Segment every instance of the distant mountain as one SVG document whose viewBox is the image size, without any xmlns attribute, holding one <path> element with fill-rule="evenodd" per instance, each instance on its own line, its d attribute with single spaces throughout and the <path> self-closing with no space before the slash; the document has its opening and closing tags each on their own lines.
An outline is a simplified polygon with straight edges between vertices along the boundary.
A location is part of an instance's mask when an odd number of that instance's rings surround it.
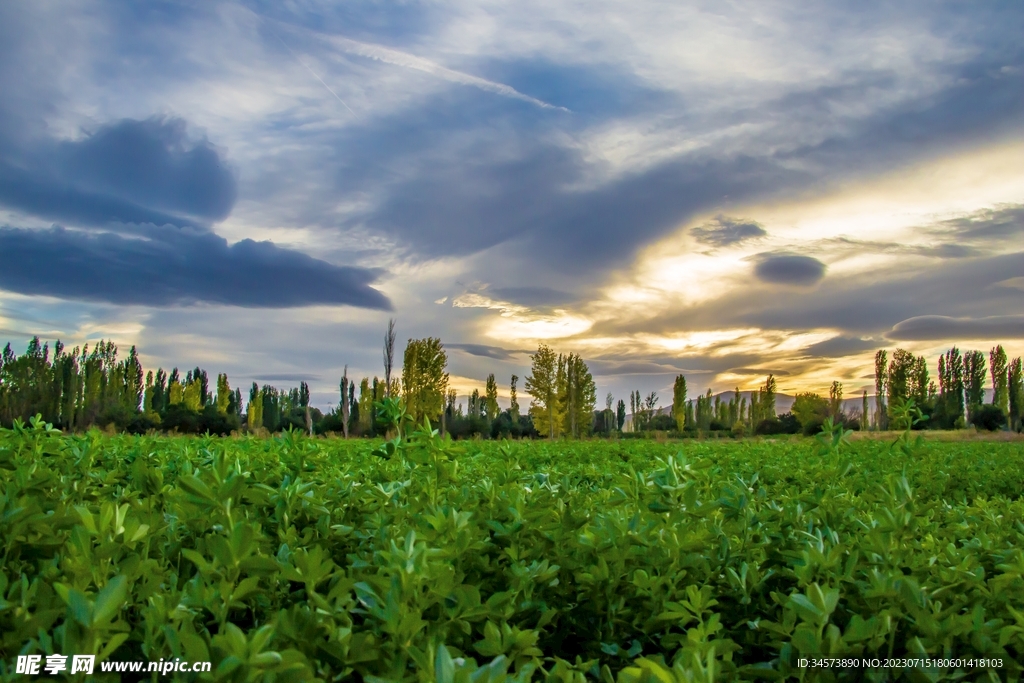
<svg viewBox="0 0 1024 683">
<path fill-rule="evenodd" d="M 859 415 L 862 410 L 862 396 L 853 396 L 844 399 L 842 403 L 842 411 L 848 415 Z M 776 394 L 776 413 L 780 415 L 791 411 L 796 396 L 786 394 Z M 735 391 L 728 391 L 713 395 L 712 400 L 719 398 L 723 403 L 727 403 L 735 397 Z M 876 409 L 876 396 L 868 394 L 868 412 L 873 415 Z M 655 412 L 656 415 L 671 415 L 673 406 L 658 407 Z M 740 397 L 745 398 L 748 406 L 755 391 L 740 391 Z M 993 389 L 986 389 L 984 401 L 989 404 L 993 399 Z M 624 427 L 627 431 L 632 422 L 633 415 L 627 414 Z M 689 400 L 695 400 L 695 396 Z"/>
<path fill-rule="evenodd" d="M 790 412 L 795 401 L 795 396 L 784 394 L 776 394 L 776 414 L 782 414 Z M 862 407 L 862 396 L 844 398 L 842 405 L 842 411 L 848 414 L 860 414 Z M 713 395 L 712 403 L 716 397 L 726 404 L 735 397 L 735 391 L 728 391 Z M 672 415 L 673 405 L 656 408 L 655 415 Z M 749 407 L 751 396 L 757 391 L 740 391 L 740 397 L 746 399 L 746 403 Z M 874 413 L 875 409 L 875 395 L 868 395 L 869 412 Z M 627 431 L 632 422 L 633 415 L 627 414 L 624 427 Z M 695 400 L 695 396 L 689 400 Z"/>
</svg>

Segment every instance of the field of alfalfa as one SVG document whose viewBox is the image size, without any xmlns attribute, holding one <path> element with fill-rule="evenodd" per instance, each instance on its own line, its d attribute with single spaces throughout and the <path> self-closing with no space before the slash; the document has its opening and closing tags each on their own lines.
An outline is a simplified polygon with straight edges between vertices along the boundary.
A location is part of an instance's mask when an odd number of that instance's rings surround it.
<svg viewBox="0 0 1024 683">
<path fill-rule="evenodd" d="M 316 439 L 290 434 L 274 439 L 60 435 L 38 424 L 0 433 L 0 680 L 25 680 L 11 668 L 17 654 L 94 653 L 107 660 L 210 659 L 214 670 L 203 681 L 579 681 L 878 680 L 1017 680 L 1024 652 L 1024 443 L 806 440 L 458 443 L 421 431 L 394 443 Z M 796 665 L 805 655 L 907 657 L 923 654 L 1001 659 L 1002 666 L 952 669 L 810 670 Z"/>
</svg>

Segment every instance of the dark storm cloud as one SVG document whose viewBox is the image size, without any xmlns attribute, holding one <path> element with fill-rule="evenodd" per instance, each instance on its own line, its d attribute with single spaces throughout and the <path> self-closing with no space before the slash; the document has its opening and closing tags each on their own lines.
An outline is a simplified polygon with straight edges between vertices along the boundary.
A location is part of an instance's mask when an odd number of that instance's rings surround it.
<svg viewBox="0 0 1024 683">
<path fill-rule="evenodd" d="M 151 229 L 147 237 L 126 237 L 107 232 L 87 233 L 57 227 L 43 230 L 0 227 L 0 252 L 4 258 L 4 267 L 0 272 L 0 288 L 24 294 L 113 303 L 158 306 L 204 303 L 273 308 L 328 304 L 344 304 L 390 311 L 390 300 L 370 286 L 380 274 L 375 270 L 336 266 L 293 250 L 281 248 L 271 243 L 246 240 L 233 244 L 210 232 L 167 227 Z"/>
<path fill-rule="evenodd" d="M 754 259 L 756 264 L 754 271 L 757 278 L 763 282 L 771 284 L 793 285 L 804 286 L 815 284 L 823 278 L 826 270 L 826 265 L 812 257 L 795 254 L 773 253 L 758 254 Z"/>
<path fill-rule="evenodd" d="M 512 350 L 488 345 L 467 343 L 447 343 L 443 346 L 447 348 L 459 350 L 474 356 L 496 359 L 497 360 L 511 360 L 530 352 L 521 350 Z"/>
<path fill-rule="evenodd" d="M 204 138 L 190 139 L 184 119 L 156 117 L 145 120 L 123 120 L 102 126 L 78 141 L 44 141 L 6 152 L 0 163 L 0 204 L 35 217 L 64 222 L 76 228 L 107 228 L 104 232 L 69 230 L 57 227 L 47 230 L 0 228 L 0 250 L 5 260 L 0 286 L 10 291 L 108 303 L 160 306 L 206 303 L 275 308 L 324 304 L 390 309 L 390 300 L 370 286 L 379 276 L 379 271 L 335 265 L 270 243 L 246 240 L 230 245 L 203 224 L 228 217 L 236 200 L 236 178 L 219 151 Z"/>
<path fill-rule="evenodd" d="M 960 318 L 937 315 L 925 315 L 907 319 L 896 324 L 886 336 L 889 340 L 900 341 L 934 341 L 964 339 L 1024 339 L 1024 315 L 1006 315 L 977 318 Z"/>
<path fill-rule="evenodd" d="M 189 140 L 184 120 L 157 118 L 145 120 L 124 120 L 102 127 L 79 141 L 44 142 L 24 150 L 8 152 L 6 160 L 0 159 L 0 203 L 35 216 L 80 225 L 104 225 L 111 222 L 173 224 L 222 220 L 231 212 L 237 194 L 235 177 L 218 150 L 205 140 Z"/>
<path fill-rule="evenodd" d="M 854 355 L 869 350 L 878 348 L 879 343 L 869 339 L 863 339 L 858 337 L 838 336 L 827 340 L 813 344 L 804 350 L 802 354 L 814 357 L 833 358 Z"/>
<path fill-rule="evenodd" d="M 115 197 L 86 191 L 51 178 L 41 178 L 0 163 L 0 204 L 40 218 L 82 226 L 106 226 L 112 223 L 140 223 L 180 225 L 185 222 L 182 218 Z"/>
<path fill-rule="evenodd" d="M 181 119 L 157 117 L 142 121 L 127 119 L 102 127 L 80 141 L 61 143 L 57 155 L 65 179 L 91 191 L 141 203 L 149 207 L 211 220 L 221 220 L 229 215 L 236 199 L 236 179 L 219 152 L 206 139 L 189 140 L 185 121 Z"/>
<path fill-rule="evenodd" d="M 730 218 L 720 215 L 711 221 L 690 231 L 697 241 L 714 248 L 718 248 L 730 246 L 752 239 L 764 237 L 768 234 L 760 224 L 755 222 Z"/>
</svg>

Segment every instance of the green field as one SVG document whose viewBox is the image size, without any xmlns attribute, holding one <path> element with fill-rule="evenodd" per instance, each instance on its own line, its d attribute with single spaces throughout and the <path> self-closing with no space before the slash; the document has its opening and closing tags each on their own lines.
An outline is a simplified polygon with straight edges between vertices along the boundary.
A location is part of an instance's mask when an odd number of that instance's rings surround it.
<svg viewBox="0 0 1024 683">
<path fill-rule="evenodd" d="M 278 439 L 62 435 L 30 427 L 0 432 L 0 649 L 3 680 L 26 680 L 11 667 L 17 653 L 94 653 L 111 660 L 212 659 L 215 679 L 235 681 L 349 680 L 426 681 L 721 681 L 741 679 L 1017 680 L 1024 655 L 1024 442 L 909 442 L 893 449 L 887 441 L 861 440 L 829 450 L 812 440 L 531 442 L 446 442 L 421 432 L 387 458 L 372 453 L 382 442 L 311 439 L 289 433 Z M 802 655 L 913 657 L 920 654 L 1001 658 L 1002 666 L 951 670 L 810 671 L 796 666 Z"/>
</svg>

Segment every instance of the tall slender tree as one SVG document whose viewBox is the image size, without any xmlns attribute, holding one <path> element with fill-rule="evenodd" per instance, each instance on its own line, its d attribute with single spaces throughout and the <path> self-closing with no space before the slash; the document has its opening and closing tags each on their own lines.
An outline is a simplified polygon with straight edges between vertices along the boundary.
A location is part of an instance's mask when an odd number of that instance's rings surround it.
<svg viewBox="0 0 1024 683">
<path fill-rule="evenodd" d="M 1008 359 L 1001 344 L 991 349 L 989 357 L 989 364 L 993 388 L 993 399 L 992 403 L 1000 409 L 1004 415 L 1008 414 L 1009 410 Z"/>
<path fill-rule="evenodd" d="M 263 400 L 262 393 L 257 383 L 253 382 L 250 392 L 247 408 L 247 423 L 250 431 L 254 431 L 263 427 Z"/>
<path fill-rule="evenodd" d="M 217 382 L 216 405 L 218 413 L 227 416 L 228 410 L 231 400 L 231 391 L 226 373 L 219 373 L 217 377 Z"/>
<path fill-rule="evenodd" d="M 439 423 L 444 409 L 448 389 L 449 375 L 446 371 L 447 363 L 447 355 L 439 338 L 429 337 L 424 339 L 409 340 L 405 351 L 402 375 L 402 385 L 407 411 L 419 425 L 426 418 L 433 423 Z"/>
<path fill-rule="evenodd" d="M 683 431 L 686 421 L 687 386 L 686 379 L 681 373 L 675 377 L 673 388 L 673 403 L 672 410 L 678 431 Z"/>
<path fill-rule="evenodd" d="M 557 356 L 546 344 L 540 344 L 536 353 L 531 355 L 531 373 L 525 377 L 524 385 L 531 398 L 530 414 L 533 418 L 534 425 L 539 433 L 547 433 L 550 438 L 555 438 L 557 427 L 557 400 L 558 396 L 557 375 Z"/>
<path fill-rule="evenodd" d="M 1024 369 L 1021 357 L 1017 357 L 1010 362 L 1008 369 L 1008 420 L 1010 427 L 1013 431 L 1020 431 L 1022 426 L 1022 416 L 1024 416 Z"/>
<path fill-rule="evenodd" d="M 520 413 L 520 408 L 517 395 L 517 388 L 518 376 L 512 373 L 510 383 L 510 414 L 514 422 L 518 422 Z"/>
<path fill-rule="evenodd" d="M 980 351 L 971 350 L 964 353 L 963 357 L 965 392 L 968 420 L 973 423 L 975 417 L 984 402 L 986 367 L 984 354 Z"/>
<path fill-rule="evenodd" d="M 596 387 L 588 367 L 578 354 L 571 353 L 559 358 L 559 397 L 560 412 L 564 417 L 563 430 L 574 438 L 578 438 L 592 427 L 592 417 L 596 399 Z"/>
<path fill-rule="evenodd" d="M 831 416 L 834 420 L 838 417 L 842 410 L 842 406 L 844 390 L 842 382 L 837 381 L 833 381 L 829 393 L 829 408 Z"/>
<path fill-rule="evenodd" d="M 498 391 L 495 376 L 492 372 L 487 378 L 485 385 L 485 414 L 488 421 L 492 421 L 496 419 L 500 410 L 498 402 Z"/>
<path fill-rule="evenodd" d="M 340 403 L 339 408 L 342 424 L 343 438 L 348 439 L 349 435 L 350 399 L 350 382 L 347 375 L 347 363 L 344 367 L 343 374 L 340 383 Z"/>
<path fill-rule="evenodd" d="M 392 396 L 392 373 L 394 362 L 394 352 L 396 339 L 395 320 L 390 318 L 385 336 L 383 350 L 383 356 L 385 375 L 385 394 L 388 398 Z"/>
<path fill-rule="evenodd" d="M 888 375 L 887 350 L 877 350 L 875 357 L 875 376 L 876 418 L 875 422 L 877 430 L 884 431 L 887 427 L 888 418 L 885 393 L 888 382 Z"/>
</svg>

